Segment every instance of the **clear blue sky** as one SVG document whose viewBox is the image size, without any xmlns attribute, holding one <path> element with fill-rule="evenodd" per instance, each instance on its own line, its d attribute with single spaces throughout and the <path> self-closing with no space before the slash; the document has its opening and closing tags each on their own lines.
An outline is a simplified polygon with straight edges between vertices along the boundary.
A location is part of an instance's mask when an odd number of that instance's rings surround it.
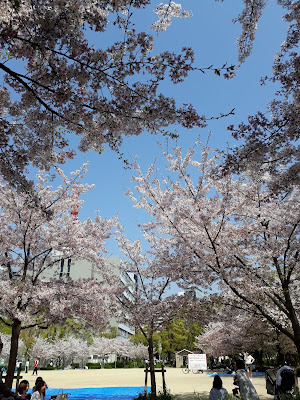
<svg viewBox="0 0 300 400">
<path fill-rule="evenodd" d="M 177 128 L 177 132 L 180 136 L 177 143 L 185 148 L 191 147 L 199 134 L 205 139 L 211 130 L 212 134 L 210 143 L 213 148 L 225 149 L 226 142 L 234 143 L 225 127 L 230 124 L 245 121 L 248 115 L 264 109 L 272 97 L 276 88 L 272 85 L 260 86 L 260 77 L 271 73 L 273 59 L 285 37 L 286 26 L 282 21 L 282 10 L 274 1 L 270 1 L 259 24 L 252 54 L 237 72 L 237 77 L 228 81 L 211 73 L 203 75 L 200 71 L 192 73 L 184 83 L 174 86 L 168 81 L 163 82 L 162 91 L 165 95 L 173 96 L 178 103 L 192 103 L 199 113 L 210 117 L 225 113 L 235 108 L 236 112 L 234 116 L 211 122 L 207 128 L 188 130 Z M 196 66 L 205 67 L 212 64 L 218 67 L 225 63 L 238 65 L 236 40 L 241 32 L 240 24 L 232 24 L 232 19 L 236 17 L 242 6 L 242 0 L 229 0 L 222 2 L 211 0 L 182 0 L 184 9 L 193 11 L 193 17 L 186 19 L 174 19 L 172 25 L 164 32 L 155 37 L 155 52 L 166 50 L 180 51 L 182 46 L 192 46 L 196 55 Z M 140 235 L 135 223 L 143 220 L 144 215 L 142 211 L 133 209 L 130 200 L 124 197 L 124 193 L 132 186 L 131 181 L 132 172 L 124 169 L 116 154 L 107 148 L 102 155 L 91 152 L 83 154 L 78 152 L 74 160 L 68 162 L 63 168 L 67 172 L 76 169 L 83 163 L 89 160 L 90 164 L 86 182 L 95 184 L 96 188 L 85 196 L 86 202 L 79 214 L 80 219 L 94 216 L 98 208 L 102 217 L 109 218 L 117 214 L 129 237 L 134 240 Z M 138 156 L 144 169 L 157 157 L 162 157 L 158 142 L 164 145 L 165 139 L 160 135 L 155 136 L 145 133 L 138 137 L 125 138 L 121 150 L 127 158 Z M 160 1 L 153 1 L 146 11 L 135 12 L 136 28 L 147 30 L 156 19 L 153 9 Z M 117 33 L 109 30 L 100 41 L 117 39 Z M 108 249 L 111 255 L 120 255 L 117 245 L 110 242 Z M 94 35 L 89 38 L 94 41 Z"/>
</svg>

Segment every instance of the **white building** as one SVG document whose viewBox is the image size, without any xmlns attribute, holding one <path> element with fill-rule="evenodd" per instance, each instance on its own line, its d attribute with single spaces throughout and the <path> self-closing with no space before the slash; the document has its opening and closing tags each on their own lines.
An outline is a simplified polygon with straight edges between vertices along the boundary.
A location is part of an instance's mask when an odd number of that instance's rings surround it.
<svg viewBox="0 0 300 400">
<path fill-rule="evenodd" d="M 94 267 L 93 264 L 86 260 L 73 260 L 69 259 L 65 260 L 63 259 L 57 261 L 57 268 L 54 268 L 50 271 L 45 271 L 43 275 L 44 279 L 56 278 L 63 279 L 70 276 L 73 280 L 86 279 L 95 279 L 101 281 L 103 278 L 100 270 Z M 120 269 L 121 258 L 117 257 L 110 257 L 106 259 L 106 263 L 110 266 L 114 274 L 120 278 L 120 280 L 124 285 L 128 285 L 128 288 L 125 292 L 125 296 L 129 299 L 133 296 L 132 290 L 138 290 L 138 277 L 133 273 L 128 273 Z M 125 338 L 135 335 L 135 330 L 134 328 L 118 322 L 114 316 L 110 320 L 110 326 L 116 326 L 118 330 L 117 336 Z"/>
</svg>

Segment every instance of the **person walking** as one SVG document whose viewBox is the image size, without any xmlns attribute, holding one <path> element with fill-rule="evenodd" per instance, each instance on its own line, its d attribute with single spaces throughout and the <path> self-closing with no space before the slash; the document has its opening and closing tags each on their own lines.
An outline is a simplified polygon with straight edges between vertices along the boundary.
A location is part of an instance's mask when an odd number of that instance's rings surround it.
<svg viewBox="0 0 300 400">
<path fill-rule="evenodd" d="M 245 359 L 245 367 L 247 371 L 247 374 L 250 380 L 252 380 L 252 374 L 253 364 L 255 360 L 247 351 L 245 354 L 244 361 Z"/>
<path fill-rule="evenodd" d="M 37 372 L 38 368 L 39 360 L 36 358 L 33 365 L 33 371 L 32 375 L 37 374 L 35 375 L 39 374 Z"/>
<path fill-rule="evenodd" d="M 25 373 L 28 373 L 29 369 L 29 359 L 27 359 L 25 363 Z"/>
</svg>

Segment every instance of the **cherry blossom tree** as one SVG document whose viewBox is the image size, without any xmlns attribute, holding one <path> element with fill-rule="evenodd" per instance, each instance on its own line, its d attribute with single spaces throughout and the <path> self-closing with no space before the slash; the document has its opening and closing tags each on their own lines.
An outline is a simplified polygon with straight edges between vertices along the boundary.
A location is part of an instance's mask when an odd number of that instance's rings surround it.
<svg viewBox="0 0 300 400">
<path fill-rule="evenodd" d="M 55 357 L 53 349 L 53 344 L 46 339 L 45 339 L 40 336 L 38 336 L 35 340 L 30 350 L 30 355 L 35 358 L 36 357 L 40 360 L 50 359 Z"/>
<path fill-rule="evenodd" d="M 178 317 L 183 315 L 188 306 L 192 303 L 192 299 L 188 296 L 179 296 L 176 294 L 169 294 L 170 285 L 172 281 L 170 277 L 165 275 L 164 270 L 168 268 L 168 264 L 171 260 L 162 256 L 159 257 L 158 254 L 167 254 L 164 250 L 164 244 L 157 240 L 154 244 L 154 240 L 151 241 L 151 249 L 143 254 L 140 239 L 132 242 L 121 231 L 118 239 L 120 248 L 127 259 L 120 265 L 127 273 L 134 273 L 137 278 L 137 283 L 128 284 L 125 291 L 118 296 L 123 312 L 123 320 L 129 324 L 140 330 L 145 338 L 148 348 L 149 365 L 151 381 L 151 400 L 156 400 L 156 382 L 154 368 L 154 356 L 155 352 L 153 340 L 154 333 L 161 330 L 167 323 Z M 145 239 L 150 240 L 146 233 L 147 232 L 143 232 Z"/>
<path fill-rule="evenodd" d="M 254 115 L 249 116 L 247 122 L 242 122 L 237 126 L 231 125 L 227 127 L 235 139 L 239 140 L 238 146 L 226 153 L 223 173 L 229 169 L 238 172 L 251 168 L 256 175 L 264 176 L 268 174 L 270 178 L 264 182 L 274 191 L 284 190 L 291 184 L 299 184 L 300 169 L 299 156 L 300 117 L 299 106 L 300 93 L 299 82 L 299 71 L 300 59 L 298 50 L 300 34 L 300 7 L 299 2 L 288 0 L 277 0 L 278 4 L 283 7 L 285 13 L 284 20 L 288 25 L 287 36 L 274 58 L 273 75 L 268 77 L 262 77 L 262 84 L 273 83 L 278 89 L 273 100 L 267 105 L 266 110 L 260 110 Z M 251 53 L 258 21 L 268 0 L 244 0 L 245 8 L 238 18 L 243 27 L 243 31 L 239 41 L 240 62 L 244 62 L 245 58 Z"/>
<path fill-rule="evenodd" d="M 205 328 L 204 333 L 197 337 L 198 342 L 194 345 L 209 355 L 216 357 L 234 355 L 245 352 L 247 349 L 251 349 L 251 352 L 256 351 L 273 354 L 276 352 L 277 340 L 277 336 L 275 330 L 266 320 L 252 314 L 247 313 L 237 308 L 224 306 L 212 317 L 212 321 Z M 259 361 L 257 359 L 256 365 Z"/>
<path fill-rule="evenodd" d="M 147 359 L 148 355 L 148 351 L 147 347 L 142 344 L 143 343 L 138 343 L 133 347 L 132 358 L 136 359 L 137 358 L 143 360 Z"/>
<path fill-rule="evenodd" d="M 120 338 L 116 338 L 112 339 L 112 346 L 113 352 L 117 354 L 118 356 L 133 359 L 139 358 L 140 359 L 146 359 L 148 356 L 148 350 L 146 346 L 145 346 L 141 343 L 136 344 L 129 339 L 118 337 Z"/>
<path fill-rule="evenodd" d="M 136 184 L 137 197 L 132 191 L 128 193 L 137 208 L 141 208 L 147 212 L 151 218 L 150 222 L 143 225 L 143 230 L 154 244 L 158 237 L 165 247 L 157 254 L 158 260 L 168 258 L 169 262 L 163 272 L 172 279 L 186 285 L 194 284 L 209 292 L 214 283 L 225 295 L 226 303 L 239 307 L 250 313 L 256 313 L 265 319 L 274 327 L 293 341 L 300 356 L 299 273 L 299 241 L 300 217 L 299 188 L 296 184 L 284 194 L 277 194 L 270 191 L 262 180 L 256 180 L 250 172 L 238 178 L 232 175 L 221 177 L 217 174 L 217 157 L 209 158 L 209 148 L 203 148 L 201 159 L 194 157 L 195 150 L 191 149 L 184 156 L 180 148 L 175 148 L 174 154 L 166 153 L 168 178 L 161 177 L 152 164 L 145 175 L 135 163 L 136 175 L 132 178 Z"/>
<path fill-rule="evenodd" d="M 66 363 L 71 364 L 76 357 L 81 359 L 87 357 L 90 353 L 90 347 L 86 340 L 71 335 L 63 338 L 57 338 L 51 343 L 52 357 L 55 358 L 59 358 L 63 360 L 62 366 L 66 365 Z"/>
<path fill-rule="evenodd" d="M 88 341 L 79 337 L 70 335 L 63 338 L 56 337 L 54 340 L 45 339 L 40 336 L 36 338 L 35 342 L 32 347 L 30 353 L 33 357 L 37 357 L 42 360 L 48 360 L 54 358 L 60 358 L 67 362 L 72 363 L 77 358 L 83 359 L 92 354 L 96 354 L 105 359 L 109 354 L 116 354 L 122 357 L 127 357 L 132 359 L 137 358 L 146 358 L 148 353 L 146 346 L 139 344 L 134 344 L 130 339 L 118 338 L 92 337 L 92 341 L 88 343 Z M 7 334 L 7 342 L 10 341 Z"/>
<path fill-rule="evenodd" d="M 22 172 L 31 163 L 40 168 L 48 168 L 52 165 L 74 155 L 74 149 L 69 149 L 69 133 L 73 132 L 81 137 L 79 149 L 85 151 L 92 149 L 101 153 L 105 143 L 118 152 L 123 136 L 138 135 L 145 129 L 153 134 L 170 124 L 178 124 L 187 128 L 204 125 L 204 120 L 190 104 L 177 106 L 174 99 L 159 93 L 159 82 L 168 77 L 173 84 L 181 82 L 194 67 L 194 54 L 191 48 L 183 48 L 180 54 L 165 51 L 157 54 L 153 53 L 153 37 L 148 33 L 135 31 L 133 20 L 134 10 L 146 8 L 151 0 L 107 0 L 100 2 L 76 0 L 17 1 L 5 0 L 1 3 L 0 30 L 1 57 L 0 68 L 4 76 L 4 82 L 0 90 L 1 117 L 0 124 L 2 135 L 0 155 L 0 172 L 5 179 L 26 188 L 28 184 Z M 179 4 L 172 2 L 164 15 L 169 17 L 190 16 Z M 111 44 L 103 44 L 103 35 L 107 29 L 119 29 L 119 40 Z M 159 6 L 156 10 L 161 21 Z M 228 68 L 224 66 L 225 74 Z M 201 68 L 202 73 L 207 68 Z"/>
<path fill-rule="evenodd" d="M 37 357 L 41 360 L 60 359 L 64 360 L 62 366 L 63 366 L 67 363 L 71 364 L 76 357 L 82 359 L 87 357 L 91 352 L 91 348 L 86 340 L 70 335 L 63 338 L 56 337 L 54 340 L 50 340 L 43 338 L 40 336 L 37 337 L 31 349 L 30 353 L 32 357 Z"/>
<path fill-rule="evenodd" d="M 11 337 L 9 334 L 5 334 L 1 333 L 1 338 L 3 345 L 3 349 L 1 353 L 1 357 L 9 359 L 7 358 L 9 358 L 11 343 Z M 19 341 L 19 346 L 20 350 L 18 355 L 20 356 L 22 349 L 22 348 L 24 344 L 22 340 Z"/>
<path fill-rule="evenodd" d="M 113 340 L 105 337 L 95 337 L 91 346 L 91 354 L 96 354 L 100 356 L 100 357 L 104 359 L 105 358 L 110 354 L 114 352 L 114 349 Z"/>
<path fill-rule="evenodd" d="M 112 291 L 116 290 L 116 283 L 104 261 L 105 241 L 110 235 L 117 219 L 103 220 L 98 215 L 93 222 L 90 218 L 85 221 L 75 220 L 70 212 L 76 200 L 81 207 L 83 200 L 77 200 L 79 194 L 84 193 L 92 187 L 78 183 L 86 169 L 86 165 L 68 178 L 59 169 L 57 172 L 63 183 L 55 190 L 49 184 L 50 177 L 40 171 L 37 177 L 38 181 L 34 188 L 35 196 L 23 193 L 19 193 L 8 184 L 0 181 L 0 224 L 1 228 L 0 247 L 1 278 L 0 283 L 0 320 L 12 328 L 11 346 L 6 383 L 11 386 L 17 356 L 19 335 L 22 330 L 32 327 L 46 327 L 52 323 L 63 323 L 68 318 L 84 320 L 86 325 L 97 328 L 105 325 L 114 309 Z M 65 280 L 59 279 L 59 260 L 70 259 L 85 259 L 101 270 L 103 281 L 99 282 L 92 279 L 74 281 L 70 278 Z"/>
</svg>

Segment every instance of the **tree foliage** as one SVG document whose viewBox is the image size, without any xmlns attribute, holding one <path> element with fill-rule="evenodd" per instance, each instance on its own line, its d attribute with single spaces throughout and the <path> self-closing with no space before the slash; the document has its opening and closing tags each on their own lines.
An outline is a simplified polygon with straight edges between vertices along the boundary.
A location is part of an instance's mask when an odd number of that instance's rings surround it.
<svg viewBox="0 0 300 400">
<path fill-rule="evenodd" d="M 300 355 L 299 272 L 299 240 L 300 218 L 299 186 L 294 185 L 284 194 L 277 194 L 270 190 L 250 172 L 238 178 L 231 175 L 220 177 L 216 174 L 217 158 L 208 159 L 209 149 L 203 147 L 201 160 L 194 157 L 194 150 L 190 150 L 184 156 L 180 148 L 174 148 L 174 154 L 166 153 L 168 177 L 159 179 L 154 165 L 150 166 L 147 172 L 143 174 L 138 164 L 135 164 L 136 174 L 133 178 L 136 184 L 137 197 L 132 192 L 128 193 L 137 208 L 141 208 L 149 214 L 150 222 L 143 224 L 142 228 L 150 243 L 160 248 L 157 261 L 168 259 L 168 263 L 164 269 L 165 275 L 185 286 L 194 285 L 199 286 L 205 291 L 209 291 L 213 285 L 218 285 L 226 303 L 262 317 L 294 342 Z"/>
<path fill-rule="evenodd" d="M 273 72 L 271 76 L 262 77 L 262 84 L 273 83 L 277 89 L 274 99 L 267 105 L 265 110 L 260 110 L 254 115 L 249 115 L 248 121 L 228 127 L 234 138 L 238 140 L 237 146 L 226 153 L 223 173 L 229 170 L 237 172 L 245 171 L 250 168 L 257 176 L 261 176 L 270 189 L 276 192 L 283 191 L 291 185 L 299 184 L 300 170 L 299 154 L 300 120 L 300 82 L 299 73 L 300 59 L 298 50 L 300 35 L 300 7 L 299 2 L 288 0 L 277 0 L 278 4 L 283 7 L 285 14 L 283 18 L 288 26 L 286 38 L 278 52 L 274 57 Z M 239 40 L 240 54 L 241 63 L 251 52 L 258 21 L 268 0 L 259 0 L 255 1 L 245 0 L 245 8 L 238 20 L 243 24 L 243 32 Z"/>
<path fill-rule="evenodd" d="M 8 369 L 7 381 L 10 385 L 14 370 L 18 347 L 18 339 L 21 331 L 35 326 L 46 327 L 53 323 L 63 323 L 69 318 L 83 319 L 87 325 L 98 329 L 106 324 L 113 310 L 112 291 L 116 290 L 116 283 L 104 261 L 105 243 L 116 223 L 115 219 L 103 220 L 98 215 L 93 222 L 90 218 L 82 222 L 74 219 L 70 212 L 79 193 L 84 193 L 92 187 L 83 185 L 78 182 L 87 167 L 85 166 L 68 178 L 59 170 L 57 171 L 64 183 L 55 190 L 47 183 L 50 177 L 41 172 L 37 176 L 38 182 L 35 187 L 35 193 L 33 197 L 23 192 L 19 193 L 8 184 L 0 182 L 0 222 L 1 230 L 0 251 L 1 273 L 0 318 L 2 322 L 12 328 L 12 339 L 11 354 Z M 92 279 L 78 281 L 59 279 L 59 261 L 63 259 L 86 259 L 102 272 L 103 282 L 98 282 Z M 77 201 L 79 206 L 83 203 L 82 199 Z"/>
<path fill-rule="evenodd" d="M 194 54 L 191 48 L 183 48 L 180 54 L 165 51 L 156 55 L 153 51 L 153 38 L 150 33 L 136 31 L 132 20 L 135 9 L 143 9 L 150 4 L 150 0 L 107 0 L 98 2 L 77 0 L 16 1 L 4 0 L 1 4 L 0 31 L 1 57 L 0 68 L 4 76 L 4 81 L 0 91 L 1 114 L 0 125 L 2 136 L 0 151 L 0 172 L 5 179 L 27 188 L 28 184 L 23 174 L 25 168 L 30 164 L 47 169 L 52 165 L 74 155 L 74 149 L 69 149 L 70 131 L 81 137 L 79 148 L 83 152 L 92 149 L 101 153 L 105 143 L 118 152 L 123 136 L 138 135 L 145 129 L 153 133 L 170 124 L 178 124 L 188 128 L 202 125 L 203 121 L 191 105 L 176 106 L 174 99 L 160 93 L 159 83 L 167 77 L 175 84 L 182 81 L 193 68 Z M 113 36 L 117 34 L 118 39 L 110 45 L 105 35 L 106 30 Z M 180 16 L 170 10 L 170 16 Z"/>
</svg>

